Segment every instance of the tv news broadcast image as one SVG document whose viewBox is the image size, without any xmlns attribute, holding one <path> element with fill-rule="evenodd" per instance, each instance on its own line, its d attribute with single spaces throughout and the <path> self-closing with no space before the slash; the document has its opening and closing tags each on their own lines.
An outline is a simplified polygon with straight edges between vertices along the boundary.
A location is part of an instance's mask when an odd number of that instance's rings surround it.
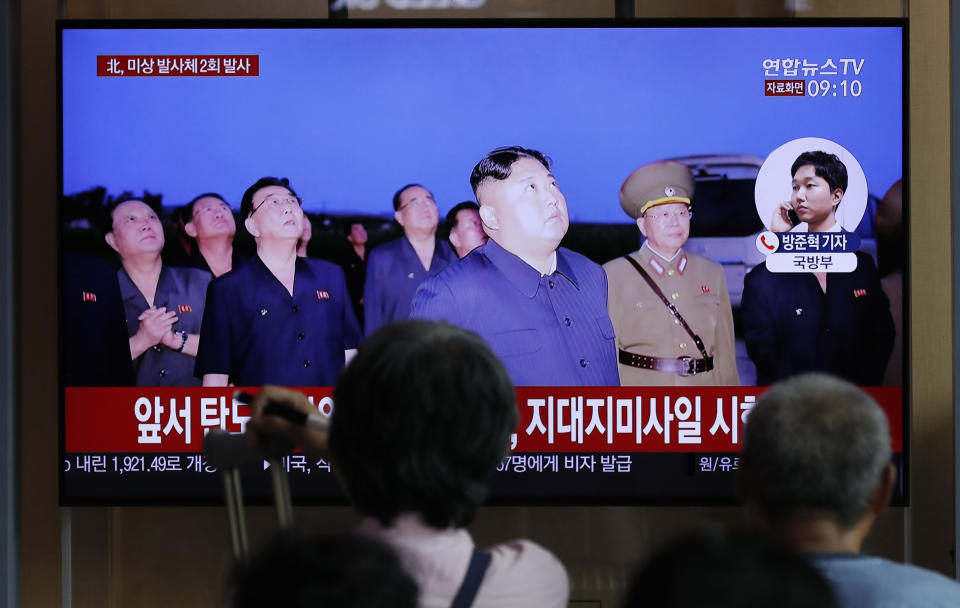
<svg viewBox="0 0 960 608">
<path fill-rule="evenodd" d="M 250 22 L 60 22 L 59 35 L 60 151 L 61 503 L 66 504 L 202 503 L 220 500 L 218 473 L 202 456 L 203 437 L 212 429 L 243 432 L 250 410 L 232 395 L 269 383 L 297 387 L 328 417 L 335 408 L 332 385 L 351 355 L 378 326 L 411 317 L 443 319 L 478 332 L 501 359 L 516 386 L 519 420 L 507 455 L 494 476 L 492 501 L 504 504 L 701 504 L 731 502 L 744 421 L 764 388 L 790 375 L 819 369 L 848 379 L 874 396 L 888 414 L 900 483 L 895 502 L 905 503 L 905 207 L 905 20 L 835 20 L 810 23 L 610 21 Z M 295 452 L 282 459 L 296 501 L 344 501 L 330 463 Z M 243 472 L 248 494 L 264 501 L 271 492 L 259 460 Z M 279 242 L 299 257 L 286 276 L 273 263 Z M 527 196 L 547 196 L 547 212 L 527 206 Z M 529 251 L 548 242 L 543 269 Z"/>
</svg>

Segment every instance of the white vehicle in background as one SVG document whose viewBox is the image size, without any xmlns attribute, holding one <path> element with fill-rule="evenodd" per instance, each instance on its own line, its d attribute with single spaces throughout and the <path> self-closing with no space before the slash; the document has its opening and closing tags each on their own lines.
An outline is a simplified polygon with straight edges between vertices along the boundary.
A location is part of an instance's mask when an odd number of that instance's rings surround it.
<svg viewBox="0 0 960 608">
<path fill-rule="evenodd" d="M 757 249 L 755 243 L 756 235 L 765 228 L 756 211 L 754 195 L 755 184 L 763 159 L 757 156 L 744 154 L 710 154 L 671 158 L 690 166 L 696 185 L 692 205 L 690 237 L 685 246 L 686 250 L 713 260 L 723 266 L 732 306 L 740 307 L 745 274 L 765 258 Z"/>
</svg>

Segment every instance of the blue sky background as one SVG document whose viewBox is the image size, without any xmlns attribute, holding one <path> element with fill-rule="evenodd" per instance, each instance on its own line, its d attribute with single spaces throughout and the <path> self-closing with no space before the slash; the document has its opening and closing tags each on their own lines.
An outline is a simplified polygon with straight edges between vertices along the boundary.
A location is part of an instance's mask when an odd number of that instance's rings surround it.
<svg viewBox="0 0 960 608">
<path fill-rule="evenodd" d="M 617 200 L 620 183 L 638 165 L 668 157 L 715 153 L 743 153 L 764 157 L 783 143 L 799 137 L 823 137 L 840 143 L 858 159 L 866 174 L 869 190 L 880 197 L 902 173 L 902 32 L 897 28 L 794 28 L 453 29 L 112 29 L 63 31 L 63 179 L 65 195 L 103 184 L 113 194 L 126 190 L 163 193 L 165 205 L 178 205 L 205 191 L 219 191 L 236 207 L 245 188 L 262 175 L 288 176 L 310 211 L 390 213 L 392 192 L 407 182 L 420 182 L 434 191 L 442 212 L 471 195 L 468 179 L 471 168 L 489 149 L 516 143 L 549 153 L 574 221 L 627 222 Z M 865 59 L 860 79 L 862 96 L 775 98 L 763 96 L 763 59 L 788 57 L 822 64 L 827 58 Z M 96 77 L 97 54 L 259 54 L 259 77 Z M 839 85 L 842 75 L 826 78 Z"/>
</svg>

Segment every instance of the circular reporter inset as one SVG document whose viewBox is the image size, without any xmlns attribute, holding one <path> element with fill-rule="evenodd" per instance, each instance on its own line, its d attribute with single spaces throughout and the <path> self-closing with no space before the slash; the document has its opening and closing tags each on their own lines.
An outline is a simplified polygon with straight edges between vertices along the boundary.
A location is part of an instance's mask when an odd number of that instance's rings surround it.
<svg viewBox="0 0 960 608">
<path fill-rule="evenodd" d="M 867 204 L 868 192 L 866 179 L 862 168 L 852 153 L 833 141 L 815 137 L 807 137 L 793 140 L 782 145 L 769 154 L 760 169 L 757 177 L 755 189 L 755 202 L 758 215 L 765 227 L 771 230 L 771 221 L 777 208 L 785 201 L 791 201 L 793 196 L 791 168 L 794 162 L 804 152 L 820 151 L 835 154 L 846 167 L 848 179 L 847 187 L 840 203 L 836 208 L 836 220 L 845 231 L 854 231 L 863 217 Z M 806 230 L 806 223 L 801 223 L 792 230 Z"/>
</svg>

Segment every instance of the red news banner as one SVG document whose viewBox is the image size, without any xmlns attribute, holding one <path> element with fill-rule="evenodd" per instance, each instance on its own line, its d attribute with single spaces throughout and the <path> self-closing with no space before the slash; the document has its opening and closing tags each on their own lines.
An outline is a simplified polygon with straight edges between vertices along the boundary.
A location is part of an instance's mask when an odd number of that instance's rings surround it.
<svg viewBox="0 0 960 608">
<path fill-rule="evenodd" d="M 524 387 L 516 389 L 520 419 L 511 447 L 513 452 L 739 452 L 744 423 L 764 387 L 733 387 L 688 389 L 669 387 Z M 236 388 L 85 388 L 67 387 L 65 398 L 65 451 L 71 453 L 142 452 L 201 452 L 204 432 L 220 427 L 231 432 L 242 432 L 249 417 L 249 408 L 231 398 Z M 889 419 L 893 451 L 902 452 L 902 387 L 873 387 L 864 389 L 882 406 Z M 331 387 L 298 387 L 313 401 L 321 415 L 331 416 L 334 406 Z"/>
<path fill-rule="evenodd" d="M 97 55 L 97 73 L 98 77 L 205 76 L 259 76 L 259 55 Z"/>
</svg>

